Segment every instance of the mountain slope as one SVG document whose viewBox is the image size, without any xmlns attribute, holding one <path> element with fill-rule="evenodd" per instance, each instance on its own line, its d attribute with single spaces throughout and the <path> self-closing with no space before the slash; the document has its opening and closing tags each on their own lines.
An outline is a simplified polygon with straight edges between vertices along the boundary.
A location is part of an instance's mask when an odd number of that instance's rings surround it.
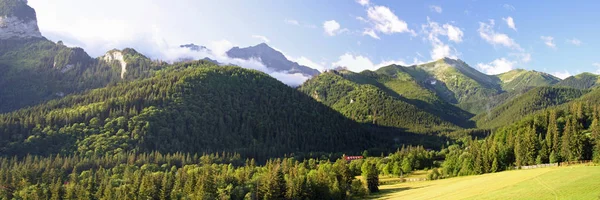
<svg viewBox="0 0 600 200">
<path fill-rule="evenodd" d="M 583 73 L 581 74 L 569 77 L 563 80 L 556 84 L 557 86 L 574 88 L 579 89 L 589 89 L 598 86 L 600 82 L 599 76 L 591 73 Z"/>
<path fill-rule="evenodd" d="M 556 77 L 546 73 L 534 71 L 530 71 L 521 69 L 515 69 L 517 70 L 512 70 L 508 72 L 496 75 L 501 81 L 503 90 L 507 91 L 520 90 L 531 87 L 550 86 L 555 84 L 561 81 L 560 79 Z"/>
<path fill-rule="evenodd" d="M 95 88 L 103 87 L 109 84 L 148 76 L 165 63 L 154 63 L 132 49 L 126 49 L 122 51 L 114 50 L 109 52 L 112 58 L 116 56 L 120 59 L 109 59 L 105 56 L 97 59 L 90 58 L 85 51 L 79 48 L 69 48 L 60 43 L 55 43 L 42 38 L 22 40 L 0 40 L 0 102 L 0 113 L 7 112 L 53 99 L 69 94 Z"/>
<path fill-rule="evenodd" d="M 540 110 L 570 102 L 579 98 L 588 92 L 587 90 L 583 90 L 568 88 L 538 87 L 532 89 L 525 93 L 493 109 L 489 112 L 481 113 L 472 119 L 476 121 L 479 128 L 494 128 L 507 125 L 517 121 L 528 115 Z"/>
<path fill-rule="evenodd" d="M 446 58 L 432 62 L 415 66 L 384 68 L 378 70 L 379 73 L 386 74 L 392 76 L 399 76 L 398 73 L 402 73 L 401 77 L 405 79 L 412 79 L 419 83 L 422 87 L 427 88 L 435 93 L 435 94 L 448 103 L 456 105 L 465 110 L 475 114 L 484 111 L 490 98 L 502 93 L 498 78 L 486 75 L 472 68 L 462 61 Z"/>
<path fill-rule="evenodd" d="M 461 128 L 458 124 L 454 124 L 435 115 L 410 103 L 410 100 L 395 93 L 378 82 L 363 75 L 347 71 L 329 71 L 309 80 L 298 89 L 316 100 L 336 110 L 349 118 L 359 122 L 391 127 L 402 128 L 415 132 L 437 131 Z M 361 79 L 368 82 L 361 82 L 357 79 Z"/>
<path fill-rule="evenodd" d="M 266 67 L 278 72 L 286 72 L 292 74 L 296 73 L 300 73 L 306 76 L 314 76 L 319 74 L 319 71 L 306 66 L 300 65 L 298 63 L 290 61 L 280 52 L 263 43 L 253 46 L 244 48 L 234 47 L 225 53 L 230 57 L 248 60 L 254 58 L 259 59 Z"/>
<path fill-rule="evenodd" d="M 115 86 L 94 90 L 81 95 L 74 95 L 34 107 L 0 115 L 0 152 L 4 155 L 49 154 L 58 153 L 67 154 L 75 152 L 87 155 L 102 155 L 125 151 L 148 152 L 152 151 L 169 152 L 238 152 L 245 156 L 255 157 L 280 156 L 286 153 L 317 152 L 357 152 L 372 146 L 375 139 L 359 125 L 307 96 L 260 72 L 236 67 L 221 67 L 205 61 L 199 61 L 192 63 L 182 63 L 164 70 L 152 77 L 119 84 Z"/>
<path fill-rule="evenodd" d="M 425 111 L 435 115 L 446 121 L 447 121 L 462 127 L 470 127 L 474 125 L 467 120 L 473 116 L 473 115 L 453 105 L 446 102 L 440 98 L 429 88 L 422 86 L 431 86 L 431 83 L 418 84 L 420 83 L 400 70 L 405 67 L 395 65 L 384 67 L 374 72 L 366 70 L 360 73 L 354 73 L 347 71 L 340 71 L 342 77 L 359 84 L 369 84 L 375 86 L 390 95 L 403 100 Z"/>
<path fill-rule="evenodd" d="M 82 48 L 69 48 L 61 42 L 54 43 L 41 36 L 37 27 L 37 22 L 34 9 L 27 5 L 27 1 L 19 0 L 0 0 L 0 114 L 53 99 L 60 98 L 68 94 L 79 92 L 95 88 L 103 87 L 109 84 L 142 77 L 146 77 L 153 73 L 152 69 L 157 68 L 165 63 L 154 63 L 132 49 L 126 49 L 122 51 L 111 51 L 110 54 L 115 54 L 121 61 L 111 62 L 116 59 L 107 59 L 103 57 L 95 59 L 90 57 Z"/>
<path fill-rule="evenodd" d="M 37 24 L 37 19 L 35 10 L 27 5 L 27 0 L 0 0 L 0 40 L 11 39 L 21 39 L 42 38 L 42 37 Z"/>
</svg>

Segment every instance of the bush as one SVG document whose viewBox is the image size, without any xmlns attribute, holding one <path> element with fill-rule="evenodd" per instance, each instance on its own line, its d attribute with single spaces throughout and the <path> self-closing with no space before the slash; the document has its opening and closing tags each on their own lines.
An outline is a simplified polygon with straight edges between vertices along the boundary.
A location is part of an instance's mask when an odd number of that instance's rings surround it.
<svg viewBox="0 0 600 200">
<path fill-rule="evenodd" d="M 361 180 L 357 179 L 356 179 L 352 181 L 351 185 L 351 189 L 352 197 L 360 197 L 358 198 L 365 197 L 367 194 L 368 196 L 368 191 L 364 184 Z"/>
<path fill-rule="evenodd" d="M 438 168 L 435 168 L 431 170 L 427 175 L 427 179 L 430 180 L 436 180 L 440 178 L 441 178 L 440 174 L 438 170 Z"/>
</svg>

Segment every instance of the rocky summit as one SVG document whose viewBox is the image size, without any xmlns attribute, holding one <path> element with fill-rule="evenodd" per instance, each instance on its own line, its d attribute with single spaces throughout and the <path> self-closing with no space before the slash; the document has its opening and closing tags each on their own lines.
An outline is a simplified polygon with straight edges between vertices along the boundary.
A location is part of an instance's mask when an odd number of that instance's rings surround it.
<svg viewBox="0 0 600 200">
<path fill-rule="evenodd" d="M 0 11 L 0 38 L 1 40 L 18 38 L 22 39 L 35 38 L 41 38 L 42 36 L 38 28 L 35 10 L 27 5 L 27 0 L 0 0 L 0 8 L 2 8 Z"/>
</svg>

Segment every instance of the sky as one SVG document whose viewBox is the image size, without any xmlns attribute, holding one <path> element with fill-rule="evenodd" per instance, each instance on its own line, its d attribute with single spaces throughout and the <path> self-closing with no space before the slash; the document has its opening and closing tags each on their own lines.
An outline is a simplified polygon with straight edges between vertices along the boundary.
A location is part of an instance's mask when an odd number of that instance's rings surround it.
<svg viewBox="0 0 600 200">
<path fill-rule="evenodd" d="M 387 1 L 379 0 L 284 0 L 255 0 L 251 1 L 235 0 L 126 0 L 29 0 L 29 5 L 37 11 L 38 23 L 42 34 L 52 41 L 63 41 L 66 45 L 82 47 L 92 56 L 100 56 L 110 49 L 132 47 L 154 59 L 173 60 L 185 52 L 178 51 L 178 45 L 192 43 L 207 46 L 219 56 L 233 46 L 248 47 L 264 42 L 282 52 L 288 59 L 322 71 L 340 66 L 346 67 L 353 71 L 372 70 L 391 64 L 409 65 L 427 62 L 445 57 L 461 59 L 471 66 L 487 74 L 498 74 L 517 68 L 547 72 L 562 78 L 585 72 L 600 73 L 599 39 L 600 27 L 600 1 L 512 1 L 458 0 L 454 1 L 426 0 Z M 307 77 L 301 77 L 292 84 L 300 83 Z M 274 77 L 287 75 L 269 73 Z M 281 80 L 291 77 L 277 77 Z"/>
</svg>

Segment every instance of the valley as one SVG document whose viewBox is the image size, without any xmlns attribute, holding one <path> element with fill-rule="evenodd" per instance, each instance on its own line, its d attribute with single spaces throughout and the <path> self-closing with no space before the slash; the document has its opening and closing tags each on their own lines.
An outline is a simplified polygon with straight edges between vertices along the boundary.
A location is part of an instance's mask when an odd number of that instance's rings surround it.
<svg viewBox="0 0 600 200">
<path fill-rule="evenodd" d="M 370 66 L 357 71 L 353 63 L 337 62 L 325 67 L 301 57 L 294 57 L 272 46 L 265 36 L 251 35 L 264 41 L 256 45 L 241 47 L 228 43 L 209 47 L 188 43 L 169 50 L 168 56 L 156 56 L 154 51 L 116 46 L 94 58 L 84 49 L 62 41 L 51 41 L 40 30 L 36 13 L 27 0 L 0 0 L 0 199 L 350 199 L 584 199 L 597 198 L 598 165 L 600 161 L 600 94 L 599 75 L 585 72 L 560 78 L 549 73 L 512 67 L 500 73 L 490 73 L 482 63 L 468 63 L 452 55 L 439 56 L 427 62 L 388 62 L 384 65 L 355 61 Z M 451 38 L 451 25 L 438 26 L 427 17 L 428 25 L 418 32 L 405 30 L 437 45 L 441 35 Z M 586 161 L 586 165 L 565 166 L 526 170 L 520 168 L 530 165 Z M 368 10 L 371 18 L 378 18 L 373 12 L 386 9 L 369 2 L 359 1 Z M 327 37 L 355 33 L 338 27 L 325 33 Z M 365 30 L 364 35 L 380 39 L 374 30 Z M 288 25 L 301 26 L 299 21 L 285 20 Z M 415 178 L 414 182 L 398 183 L 405 178 Z M 512 48 L 522 53 L 526 50 L 517 45 Z M 480 32 L 485 31 L 485 24 L 480 21 Z"/>
</svg>

